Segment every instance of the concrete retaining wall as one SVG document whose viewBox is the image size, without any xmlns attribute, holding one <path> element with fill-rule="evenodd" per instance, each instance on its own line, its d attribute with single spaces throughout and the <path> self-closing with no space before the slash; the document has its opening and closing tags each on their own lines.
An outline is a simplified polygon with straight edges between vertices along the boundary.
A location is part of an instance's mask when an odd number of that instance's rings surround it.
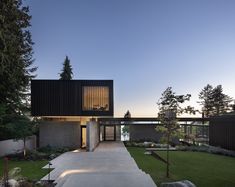
<svg viewBox="0 0 235 187">
<path fill-rule="evenodd" d="M 40 136 L 39 146 L 42 147 L 49 145 L 49 146 L 58 147 L 69 147 L 78 148 L 80 147 L 81 137 L 81 133 L 80 126 L 79 122 L 57 121 L 45 121 L 40 124 L 39 138 Z"/>
<path fill-rule="evenodd" d="M 88 121 L 87 128 L 87 151 L 93 151 L 97 146 L 99 142 L 99 126 L 97 122 L 95 121 L 90 121 L 89 123 Z"/>
<path fill-rule="evenodd" d="M 0 156 L 3 156 L 16 153 L 23 152 L 24 144 L 23 145 L 23 140 L 18 140 L 10 139 L 8 140 L 0 141 Z M 27 150 L 32 150 L 36 149 L 36 136 L 30 136 L 26 141 L 26 146 Z"/>
<path fill-rule="evenodd" d="M 156 131 L 154 125 L 141 125 L 137 124 L 139 125 L 130 125 L 129 131 L 130 133 L 130 141 L 150 141 L 159 142 L 160 138 L 161 138 L 161 134 Z"/>
</svg>

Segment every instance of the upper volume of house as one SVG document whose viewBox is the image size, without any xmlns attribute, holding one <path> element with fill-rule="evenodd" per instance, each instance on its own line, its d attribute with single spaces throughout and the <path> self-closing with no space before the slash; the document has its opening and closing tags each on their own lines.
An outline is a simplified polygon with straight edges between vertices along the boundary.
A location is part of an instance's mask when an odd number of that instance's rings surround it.
<svg viewBox="0 0 235 187">
<path fill-rule="evenodd" d="M 31 110 L 32 116 L 113 116 L 113 80 L 31 80 Z"/>
</svg>

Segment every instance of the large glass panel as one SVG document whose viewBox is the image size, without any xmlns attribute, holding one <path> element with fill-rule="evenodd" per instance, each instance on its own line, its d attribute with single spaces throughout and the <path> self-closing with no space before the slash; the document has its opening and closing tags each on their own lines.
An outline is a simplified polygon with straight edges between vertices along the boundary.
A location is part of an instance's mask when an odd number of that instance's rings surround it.
<svg viewBox="0 0 235 187">
<path fill-rule="evenodd" d="M 84 86 L 83 89 L 83 111 L 108 111 L 109 109 L 109 87 L 105 86 Z"/>
<path fill-rule="evenodd" d="M 115 140 L 115 136 L 114 132 L 115 130 L 114 126 L 105 126 L 105 140 L 109 140 L 114 141 Z"/>
</svg>

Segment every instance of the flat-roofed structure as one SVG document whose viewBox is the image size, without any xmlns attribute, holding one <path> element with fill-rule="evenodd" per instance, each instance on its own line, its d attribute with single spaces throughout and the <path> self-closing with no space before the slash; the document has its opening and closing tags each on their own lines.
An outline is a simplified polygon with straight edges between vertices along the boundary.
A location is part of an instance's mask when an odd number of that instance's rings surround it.
<svg viewBox="0 0 235 187">
<path fill-rule="evenodd" d="M 49 145 L 59 147 L 86 147 L 89 143 L 91 151 L 98 144 L 100 135 L 99 127 L 96 121 L 100 117 L 113 117 L 114 110 L 113 101 L 113 80 L 31 80 L 31 114 L 35 117 L 41 117 L 42 121 L 40 125 L 39 142 L 41 147 Z"/>
<path fill-rule="evenodd" d="M 113 116 L 113 80 L 32 80 L 31 85 L 31 110 L 32 116 L 109 116 Z"/>
</svg>

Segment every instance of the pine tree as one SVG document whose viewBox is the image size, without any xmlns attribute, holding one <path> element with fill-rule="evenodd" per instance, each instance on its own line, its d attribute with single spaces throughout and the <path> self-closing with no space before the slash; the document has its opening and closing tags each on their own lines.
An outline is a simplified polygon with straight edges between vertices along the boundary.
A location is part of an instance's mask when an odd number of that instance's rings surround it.
<svg viewBox="0 0 235 187">
<path fill-rule="evenodd" d="M 25 118 L 24 122 L 28 122 L 27 130 L 33 127 L 30 123 L 30 119 L 25 116 L 29 111 L 29 94 L 30 80 L 35 77 L 34 73 L 37 68 L 33 66 L 33 52 L 32 47 L 33 43 L 31 38 L 31 34 L 28 29 L 31 26 L 30 23 L 31 16 L 29 14 L 29 7 L 23 6 L 21 0 L 1 0 L 0 3 L 0 139 L 11 138 L 24 138 L 20 136 L 18 129 L 25 130 L 25 126 L 19 125 L 20 119 Z"/>
<path fill-rule="evenodd" d="M 131 118 L 131 114 L 128 109 L 127 111 L 124 115 L 124 118 Z"/>
<path fill-rule="evenodd" d="M 128 133 L 129 133 L 129 124 L 125 124 L 122 129 L 122 133 L 125 133 L 123 134 Z M 131 114 L 128 109 L 127 111 L 124 115 L 124 118 L 128 119 L 131 118 Z"/>
<path fill-rule="evenodd" d="M 166 173 L 166 177 L 169 177 L 169 169 L 170 171 L 169 164 L 169 147 L 170 143 L 174 137 L 178 136 L 180 128 L 179 124 L 177 122 L 176 118 L 177 114 L 182 114 L 183 112 L 187 112 L 188 107 L 184 108 L 180 105 L 186 101 L 189 101 L 191 96 L 190 94 L 182 95 L 177 95 L 173 92 L 171 87 L 168 87 L 162 94 L 162 96 L 158 102 L 159 110 L 158 118 L 160 119 L 161 123 L 162 124 L 158 126 L 157 125 L 156 130 L 162 133 L 162 140 L 166 142 L 167 144 L 167 162 Z"/>
<path fill-rule="evenodd" d="M 208 85 L 203 88 L 203 89 L 199 94 L 199 99 L 202 100 L 198 102 L 202 105 L 202 106 L 204 114 L 207 117 L 213 116 L 221 114 L 228 112 L 232 110 L 232 107 L 231 102 L 233 101 L 231 97 L 223 93 L 223 89 L 221 85 L 219 85 L 214 88 L 210 85 L 208 83 Z"/>
<path fill-rule="evenodd" d="M 66 60 L 64 60 L 62 72 L 60 74 L 60 80 L 71 80 L 73 75 L 72 69 L 69 58 L 68 57 L 67 55 L 65 59 Z"/>
<path fill-rule="evenodd" d="M 28 29 L 30 25 L 30 21 L 31 17 L 29 14 L 29 8 L 22 5 L 22 0 L 1 0 L 0 5 L 0 82 L 0 105 L 6 108 L 6 113 L 24 113 L 28 108 L 29 91 L 30 81 L 32 77 L 34 77 L 33 73 L 36 71 L 37 67 L 32 67 L 33 61 L 32 53 L 33 55 L 32 47 L 33 43 L 31 39 L 31 34 Z"/>
<path fill-rule="evenodd" d="M 36 72 L 36 67 L 32 67 L 33 60 L 32 55 L 33 54 L 32 47 L 33 44 L 29 30 L 27 30 L 30 25 L 31 16 L 29 16 L 29 8 L 23 6 L 21 1 L 6 0 L 2 0 L 0 4 L 0 70 L 0 78 L 1 82 L 0 87 L 0 99 L 1 105 L 5 105 L 7 112 L 14 113 L 20 113 L 24 112 L 27 107 L 28 96 L 27 94 L 30 83 L 31 78 L 35 76 L 32 73 Z"/>
<path fill-rule="evenodd" d="M 199 94 L 199 99 L 202 101 L 199 101 L 199 104 L 203 106 L 202 108 L 202 112 L 203 112 L 205 117 L 208 117 L 213 115 L 213 87 L 209 84 L 207 84 L 202 90 Z"/>
</svg>

